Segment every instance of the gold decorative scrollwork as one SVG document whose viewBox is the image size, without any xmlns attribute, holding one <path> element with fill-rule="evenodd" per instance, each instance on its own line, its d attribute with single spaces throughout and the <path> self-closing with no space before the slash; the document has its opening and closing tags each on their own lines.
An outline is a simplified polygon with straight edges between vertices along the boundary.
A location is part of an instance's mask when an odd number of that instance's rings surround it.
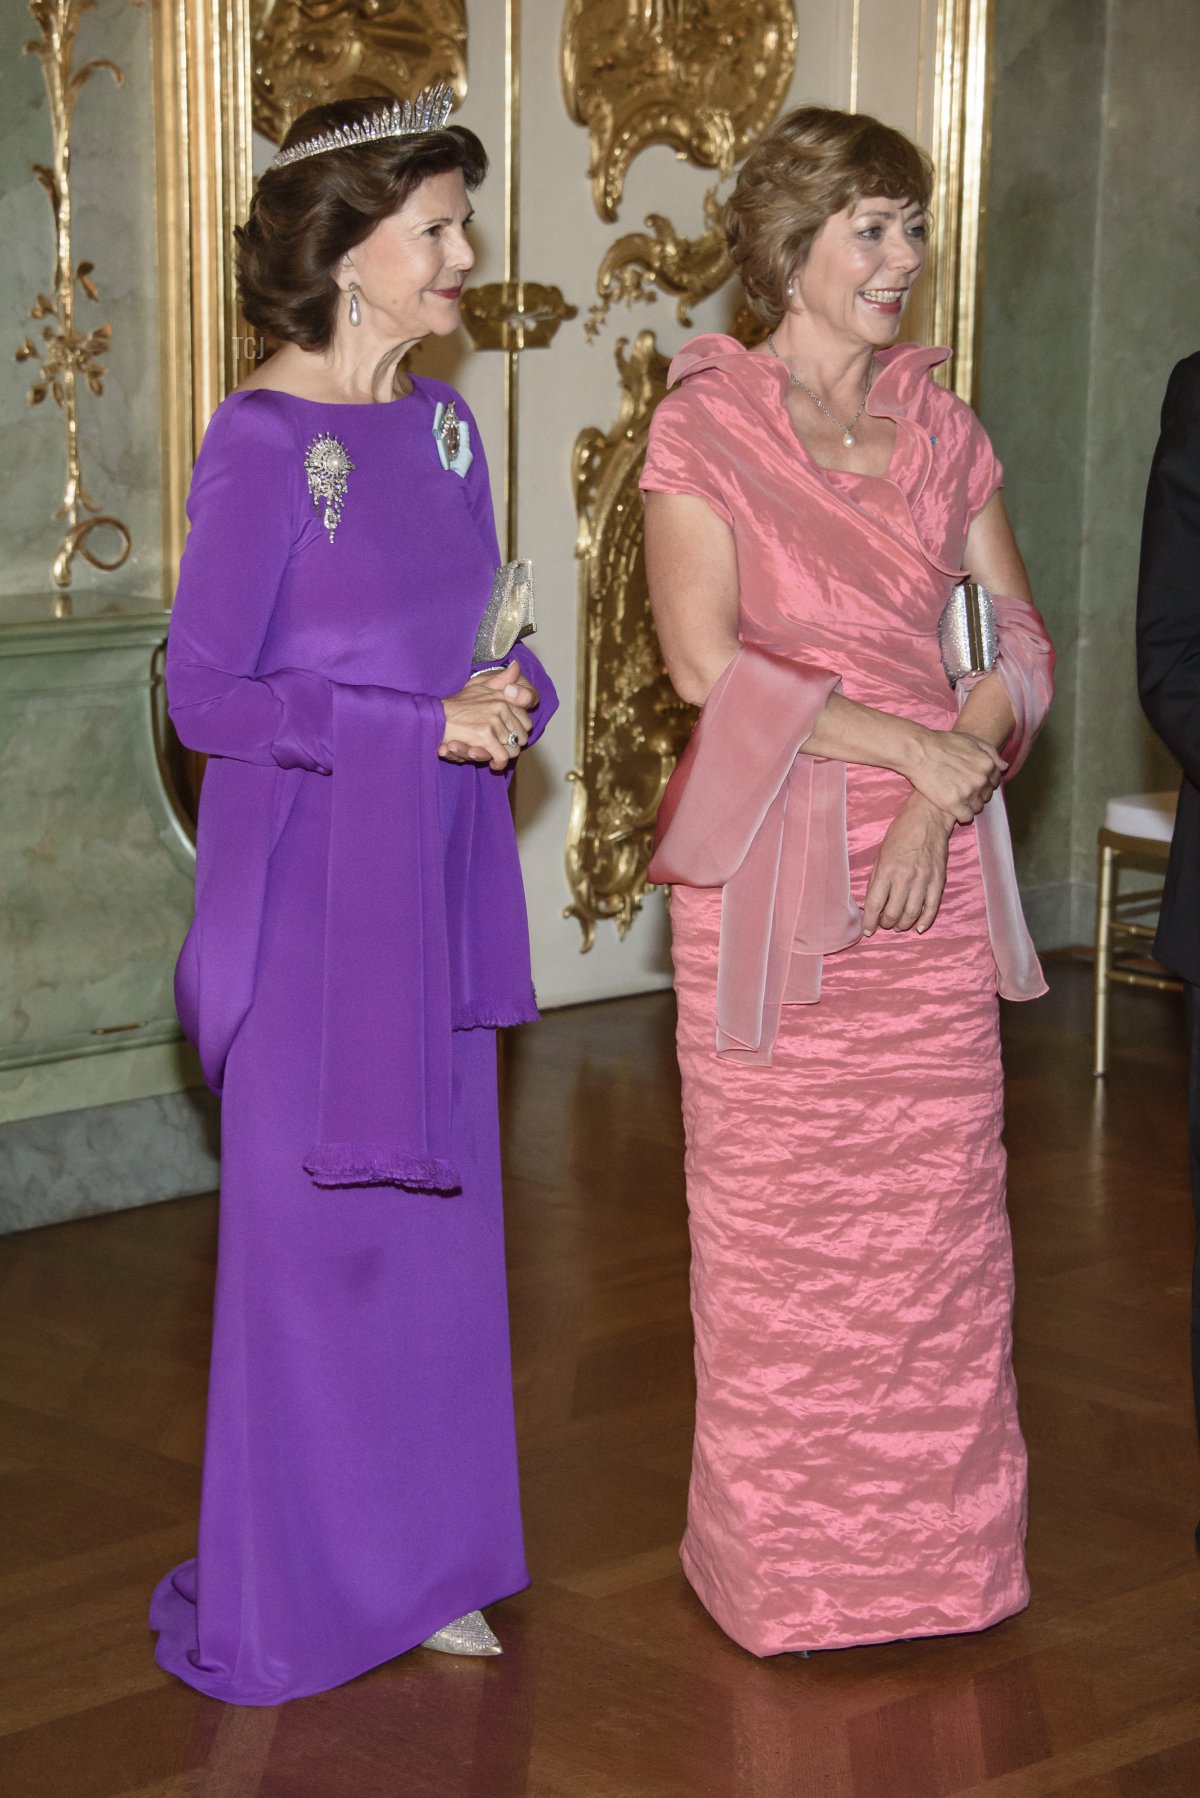
<svg viewBox="0 0 1200 1798">
<path fill-rule="evenodd" d="M 577 308 L 566 302 L 558 286 L 522 281 L 511 281 L 468 288 L 463 293 L 461 307 L 464 323 L 476 347 L 482 349 L 519 350 L 549 346 L 561 323 L 576 316 Z"/>
<path fill-rule="evenodd" d="M 607 433 L 591 426 L 577 437 L 573 457 L 573 481 L 579 522 L 577 553 L 580 560 L 580 666 L 575 767 L 567 777 L 574 785 L 566 851 L 567 876 L 574 900 L 563 914 L 580 921 L 584 951 L 592 947 L 596 922 L 611 918 L 624 936 L 641 906 L 656 816 L 667 782 L 691 730 L 696 713 L 676 696 L 666 674 L 650 611 L 645 572 L 643 515 L 638 483 L 652 410 L 665 392 L 668 365 L 650 331 L 642 331 L 627 356 L 625 338 L 615 348 L 622 394 L 618 419 Z"/>
<path fill-rule="evenodd" d="M 79 25 L 96 0 L 30 0 L 30 10 L 43 35 L 23 47 L 41 60 L 49 106 L 53 156 L 52 166 L 34 165 L 34 172 L 48 197 L 55 221 L 55 263 L 52 298 L 39 292 L 29 315 L 37 321 L 48 320 L 42 331 L 42 351 L 28 335 L 15 353 L 17 361 L 40 359 L 39 377 L 28 391 L 30 405 L 40 405 L 49 394 L 64 414 L 66 437 L 66 479 L 63 500 L 53 516 L 67 521 L 68 528 L 50 567 L 56 593 L 55 616 L 71 615 L 71 563 L 78 553 L 92 566 L 110 573 L 122 566 L 131 551 L 130 531 L 119 519 L 100 513 L 83 482 L 78 441 L 77 383 L 81 378 L 93 396 L 102 396 L 105 368 L 100 359 L 110 348 L 111 327 L 106 323 L 82 332 L 75 324 L 76 286 L 93 303 L 99 298 L 91 261 L 73 262 L 70 169 L 71 131 L 78 95 L 91 76 L 103 68 L 121 86 L 125 75 L 109 58 L 94 58 L 77 69 L 72 68 Z M 116 555 L 106 561 L 87 542 L 97 529 L 111 530 L 117 537 Z"/>
<path fill-rule="evenodd" d="M 594 202 L 602 219 L 616 219 L 626 172 L 634 158 L 651 143 L 667 144 L 694 163 L 727 173 L 777 111 L 790 84 L 795 59 L 796 27 L 793 0 L 611 0 L 567 0 L 560 61 L 568 114 L 589 129 Z"/>
<path fill-rule="evenodd" d="M 675 315 L 684 327 L 692 323 L 690 308 L 714 294 L 732 275 L 717 188 L 704 194 L 704 211 L 708 226 L 697 238 L 683 237 L 666 217 L 653 213 L 644 220 L 648 231 L 621 236 L 605 253 L 597 273 L 598 300 L 590 310 L 583 329 L 590 338 L 596 336 L 613 304 L 655 300 L 657 287 L 679 297 Z"/>
<path fill-rule="evenodd" d="M 281 142 L 292 120 L 309 107 L 340 99 L 388 94 L 404 99 L 436 79 L 451 83 L 461 104 L 467 92 L 467 28 L 465 0 L 256 0 L 252 10 L 251 41 L 254 126 L 274 142 Z"/>
</svg>

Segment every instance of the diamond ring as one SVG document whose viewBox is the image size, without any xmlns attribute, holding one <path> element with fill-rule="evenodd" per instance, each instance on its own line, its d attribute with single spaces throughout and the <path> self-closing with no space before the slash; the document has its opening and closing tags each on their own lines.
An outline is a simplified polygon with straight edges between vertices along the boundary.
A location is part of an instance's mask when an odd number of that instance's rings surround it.
<svg viewBox="0 0 1200 1798">
<path fill-rule="evenodd" d="M 518 734 L 515 732 L 509 732 L 507 739 L 507 743 L 510 748 L 515 748 L 519 747 L 520 741 Z"/>
</svg>

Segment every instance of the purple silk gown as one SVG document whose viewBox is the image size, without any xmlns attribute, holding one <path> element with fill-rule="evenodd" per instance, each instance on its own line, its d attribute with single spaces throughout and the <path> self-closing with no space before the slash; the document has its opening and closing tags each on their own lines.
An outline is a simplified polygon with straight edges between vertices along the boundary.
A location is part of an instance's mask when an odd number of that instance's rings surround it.
<svg viewBox="0 0 1200 1798">
<path fill-rule="evenodd" d="M 180 1016 L 224 1102 L 219 1260 L 198 1553 L 162 1580 L 150 1609 L 160 1665 L 201 1691 L 229 1702 L 264 1706 L 332 1687 L 408 1649 L 449 1621 L 527 1584 L 519 1509 L 504 1273 L 494 1027 L 534 1017 L 524 902 L 504 778 L 438 760 L 443 696 L 463 685 L 498 555 L 485 462 L 465 403 L 439 381 L 416 379 L 410 397 L 374 406 L 329 405 L 262 390 L 232 394 L 214 416 L 198 460 L 189 505 L 191 527 L 170 634 L 167 683 L 180 739 L 210 756 L 201 806 L 196 915 L 176 976 Z M 304 461 L 315 439 L 333 437 L 350 462 L 340 520 L 311 498 Z M 455 403 L 469 450 L 448 467 L 433 430 L 437 405 Z M 542 695 L 535 736 L 557 704 L 544 672 L 522 646 L 519 656 Z"/>
</svg>

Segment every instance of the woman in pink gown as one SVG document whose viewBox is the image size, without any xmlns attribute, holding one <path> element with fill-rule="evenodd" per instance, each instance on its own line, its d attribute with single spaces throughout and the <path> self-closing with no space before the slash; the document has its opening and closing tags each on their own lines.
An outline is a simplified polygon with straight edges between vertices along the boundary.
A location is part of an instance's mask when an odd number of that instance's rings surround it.
<svg viewBox="0 0 1200 1798">
<path fill-rule="evenodd" d="M 647 570 L 664 653 L 679 693 L 704 709 L 664 805 L 652 877 L 670 882 L 693 1255 L 698 1417 L 683 1564 L 704 1605 L 734 1639 L 759 1656 L 982 1628 L 1025 1606 L 1026 1463 L 1011 1366 L 1012 1261 L 1006 1211 L 997 995 L 1031 999 L 1045 988 L 1020 910 L 1000 786 L 1019 766 L 1049 704 L 1053 660 L 1000 499 L 1001 469 L 971 408 L 930 378 L 948 351 L 896 344 L 905 303 L 925 261 L 929 160 L 901 135 L 865 117 L 807 108 L 789 115 L 746 161 L 727 214 L 731 248 L 749 298 L 772 331 L 761 349 L 709 335 L 684 346 L 653 424 L 645 471 Z M 938 622 L 954 586 L 969 575 L 992 591 L 1000 649 L 993 672 L 951 686 L 939 655 Z"/>
</svg>

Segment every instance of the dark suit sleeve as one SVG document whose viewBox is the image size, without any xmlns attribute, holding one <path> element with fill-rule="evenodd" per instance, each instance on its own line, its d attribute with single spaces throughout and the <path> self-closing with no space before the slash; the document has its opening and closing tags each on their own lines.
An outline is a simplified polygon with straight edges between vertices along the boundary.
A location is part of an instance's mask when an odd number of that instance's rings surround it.
<svg viewBox="0 0 1200 1798">
<path fill-rule="evenodd" d="M 1161 432 L 1150 473 L 1143 524 L 1137 608 L 1138 685 L 1142 704 L 1150 723 L 1180 763 L 1192 784 L 1200 786 L 1200 354 L 1178 363 L 1171 376 L 1163 406 Z"/>
</svg>

